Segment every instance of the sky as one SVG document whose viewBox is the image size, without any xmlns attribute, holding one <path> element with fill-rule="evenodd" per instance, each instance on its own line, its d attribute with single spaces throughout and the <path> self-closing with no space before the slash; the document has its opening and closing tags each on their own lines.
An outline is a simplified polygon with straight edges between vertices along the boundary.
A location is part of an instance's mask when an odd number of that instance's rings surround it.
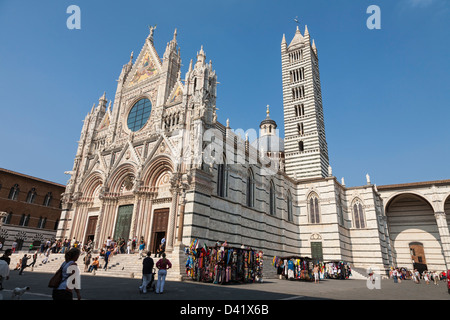
<svg viewBox="0 0 450 320">
<path fill-rule="evenodd" d="M 108 100 L 113 100 L 121 67 L 128 62 L 132 50 L 136 59 L 149 33 L 148 25 L 156 25 L 154 44 L 161 57 L 176 27 L 182 60 L 182 78 L 202 45 L 218 76 L 219 83 L 217 94 L 218 120 L 224 124 L 228 118 L 233 129 L 256 129 L 265 117 L 266 105 L 270 105 L 270 116 L 279 124 L 280 134 L 284 138 L 280 47 L 283 34 L 289 44 L 298 25 L 303 33 L 306 24 L 318 50 L 326 135 L 331 166 L 337 179 L 344 177 L 347 186 L 365 185 L 367 172 L 373 184 L 381 185 L 450 179 L 450 131 L 448 123 L 450 116 L 450 61 L 450 0 L 364 0 L 268 1 L 264 0 L 182 1 L 147 1 L 62 0 L 28 1 L 0 0 L 0 152 L 0 167 L 66 185 L 69 177 L 63 173 L 72 169 L 83 120 L 104 91 Z M 69 29 L 66 24 L 71 15 L 66 9 L 72 4 L 80 7 L 81 29 Z M 380 7 L 381 29 L 369 29 L 366 22 L 374 14 L 366 11 L 371 4 Z"/>
</svg>

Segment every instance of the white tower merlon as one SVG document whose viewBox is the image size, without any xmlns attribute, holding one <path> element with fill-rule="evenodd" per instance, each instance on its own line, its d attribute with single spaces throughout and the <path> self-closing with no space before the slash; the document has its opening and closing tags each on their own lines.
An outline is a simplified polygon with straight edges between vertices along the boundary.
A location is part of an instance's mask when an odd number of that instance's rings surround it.
<svg viewBox="0 0 450 320">
<path fill-rule="evenodd" d="M 288 46 L 284 34 L 281 45 L 284 117 L 285 127 L 285 140 L 284 140 L 286 172 L 290 177 L 300 179 L 327 177 L 329 164 L 328 152 L 325 131 L 317 50 L 311 43 L 309 31 L 306 26 L 304 36 L 297 26 L 296 33 Z"/>
</svg>

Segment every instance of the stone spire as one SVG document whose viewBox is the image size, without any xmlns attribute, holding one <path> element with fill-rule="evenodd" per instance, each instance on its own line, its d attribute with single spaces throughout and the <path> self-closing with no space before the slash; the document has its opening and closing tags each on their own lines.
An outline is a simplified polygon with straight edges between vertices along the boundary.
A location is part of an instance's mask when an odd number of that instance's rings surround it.
<svg viewBox="0 0 450 320">
<path fill-rule="evenodd" d="M 106 107 L 107 101 L 106 96 L 106 92 L 104 92 L 104 93 L 99 99 L 99 107 L 107 108 Z"/>
<path fill-rule="evenodd" d="M 294 36 L 294 37 L 289 45 L 289 47 L 299 44 L 300 44 L 304 41 L 304 37 L 302 35 L 300 30 L 298 26 L 297 27 L 296 32 Z"/>
<path fill-rule="evenodd" d="M 315 41 L 313 38 L 312 47 L 312 48 L 316 55 L 317 55 L 317 47 L 316 46 Z"/>
<path fill-rule="evenodd" d="M 197 59 L 196 66 L 201 65 L 203 65 L 205 61 L 206 56 L 204 51 L 203 49 L 203 45 L 202 45 L 200 50 L 197 54 Z"/>
</svg>

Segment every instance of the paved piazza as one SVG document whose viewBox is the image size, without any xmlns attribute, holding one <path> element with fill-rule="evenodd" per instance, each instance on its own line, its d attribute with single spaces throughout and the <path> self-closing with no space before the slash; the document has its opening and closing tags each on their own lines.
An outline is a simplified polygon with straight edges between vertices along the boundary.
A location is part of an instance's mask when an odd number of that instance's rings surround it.
<svg viewBox="0 0 450 320">
<path fill-rule="evenodd" d="M 200 301 L 209 300 L 255 300 L 264 301 L 277 300 L 284 301 L 329 299 L 334 300 L 449 300 L 450 296 L 445 282 L 441 281 L 438 286 L 431 283 L 428 285 L 424 282 L 415 285 L 410 279 L 399 284 L 395 284 L 390 280 L 381 280 L 380 289 L 368 289 L 365 280 L 327 280 L 317 284 L 305 282 L 268 279 L 263 283 L 240 285 L 218 285 L 193 282 L 186 282 L 166 281 L 164 294 L 158 295 L 152 292 L 141 294 L 137 291 L 140 284 L 140 279 L 133 279 L 99 276 L 81 276 L 81 292 L 83 300 L 147 300 L 151 301 L 166 300 Z M 26 272 L 20 277 L 17 271 L 11 271 L 10 280 L 4 282 L 4 289 L 1 293 L 3 300 L 11 300 L 11 288 L 28 286 L 32 289 L 23 296 L 21 300 L 51 300 L 51 289 L 47 288 L 47 284 L 52 274 L 47 273 Z"/>
</svg>

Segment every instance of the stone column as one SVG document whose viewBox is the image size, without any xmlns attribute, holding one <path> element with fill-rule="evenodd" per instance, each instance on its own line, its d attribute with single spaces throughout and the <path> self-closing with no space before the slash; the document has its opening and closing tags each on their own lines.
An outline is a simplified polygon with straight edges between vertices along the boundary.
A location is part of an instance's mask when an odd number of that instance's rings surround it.
<svg viewBox="0 0 450 320">
<path fill-rule="evenodd" d="M 137 229 L 136 224 L 137 224 L 137 220 L 139 217 L 140 209 L 139 207 L 141 202 L 140 200 L 140 196 L 139 194 L 135 194 L 135 198 L 133 206 L 133 210 L 131 222 L 131 226 L 130 230 L 129 239 L 131 239 L 135 237 L 135 235 L 137 239 L 140 240 L 140 234 L 139 237 L 136 233 Z M 128 239 L 125 240 L 128 241 Z"/>
<path fill-rule="evenodd" d="M 173 188 L 171 189 L 172 195 L 172 201 L 169 216 L 169 221 L 167 230 L 166 243 L 166 249 L 169 253 L 173 250 L 174 238 L 174 233 L 175 221 L 177 214 L 177 203 L 179 191 L 178 188 Z"/>
<path fill-rule="evenodd" d="M 94 250 L 96 250 L 101 249 L 102 245 L 102 243 L 100 240 L 100 234 L 101 230 L 100 226 L 102 225 L 103 218 L 106 207 L 106 202 L 104 199 L 101 203 L 101 205 L 99 213 L 97 218 L 97 222 L 94 237 Z"/>
<path fill-rule="evenodd" d="M 442 249 L 444 256 L 447 271 L 450 267 L 450 235 L 445 212 L 436 212 L 434 213 L 441 241 Z"/>
<path fill-rule="evenodd" d="M 180 218 L 179 216 L 178 228 L 177 241 L 177 245 L 181 245 L 182 243 L 183 231 L 184 221 L 184 217 L 185 205 L 186 201 L 185 199 L 186 195 L 185 192 L 182 192 L 180 197 L 180 201 L 179 206 L 180 204 L 179 210 Z"/>
</svg>

